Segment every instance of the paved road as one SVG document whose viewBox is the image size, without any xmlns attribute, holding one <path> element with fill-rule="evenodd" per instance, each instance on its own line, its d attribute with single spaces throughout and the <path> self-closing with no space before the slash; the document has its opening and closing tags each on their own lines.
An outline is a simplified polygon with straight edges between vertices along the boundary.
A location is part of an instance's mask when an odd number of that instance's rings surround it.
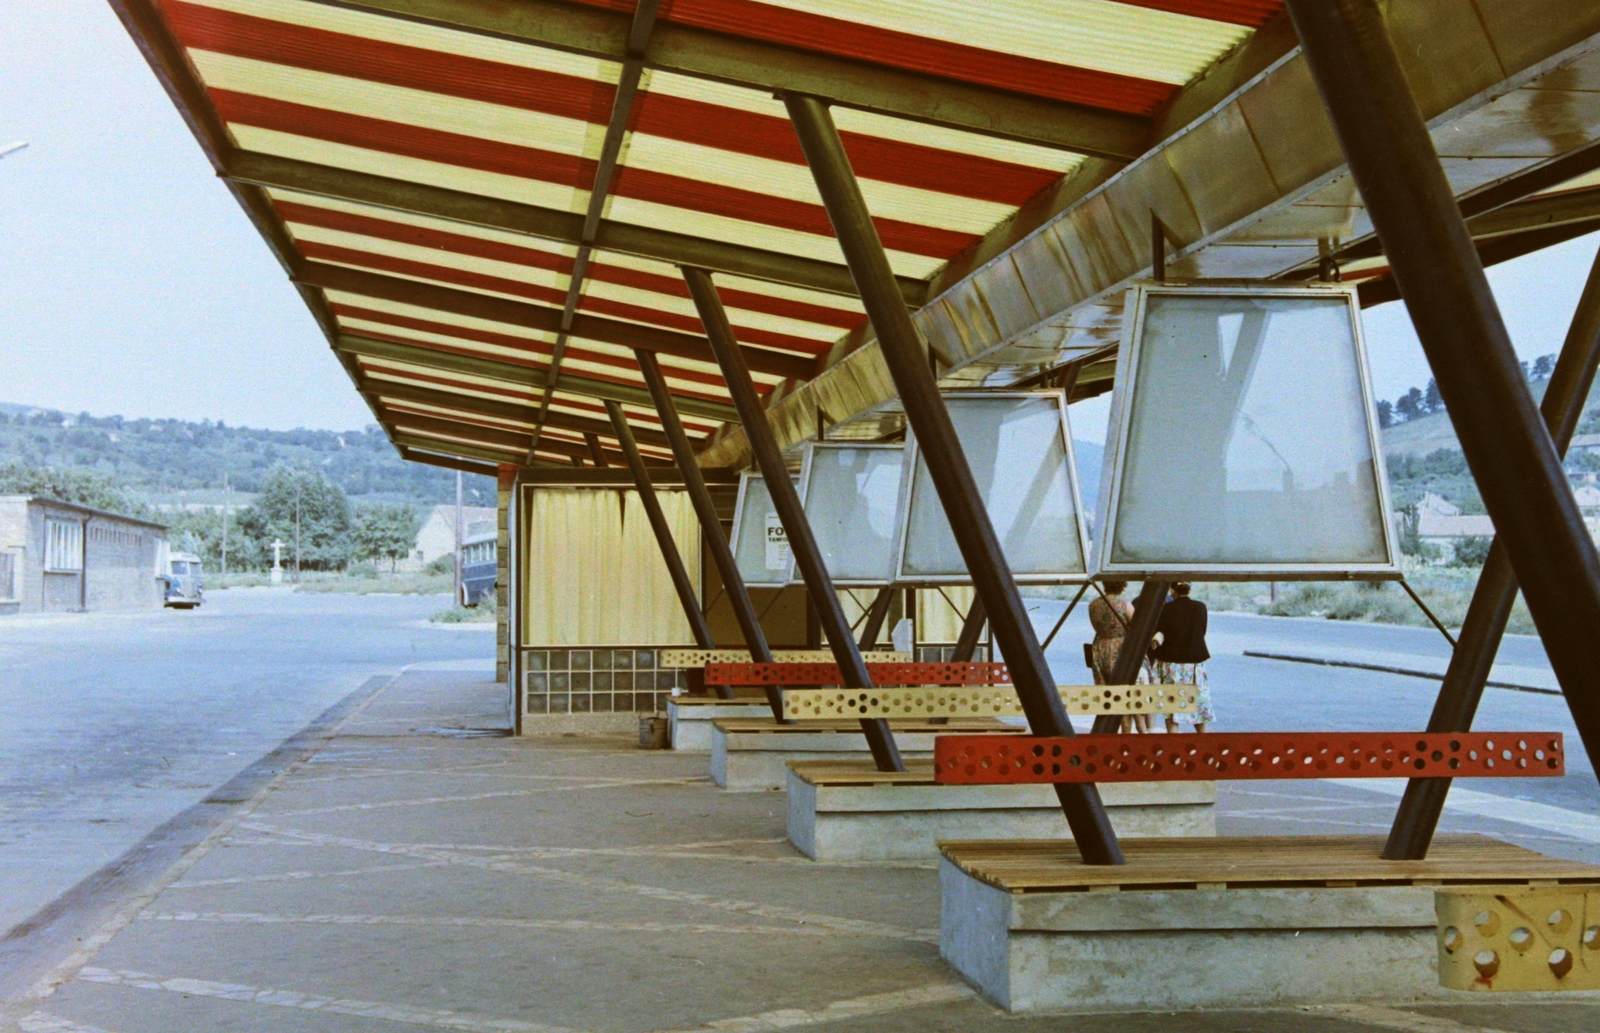
<svg viewBox="0 0 1600 1033">
<path fill-rule="evenodd" d="M 448 604 L 442 597 L 300 595 L 282 588 L 214 591 L 204 606 L 193 612 L 0 617 L 0 934 L 118 856 L 168 819 L 199 801 L 373 676 L 416 663 L 469 660 L 493 664 L 493 631 L 429 628 L 425 617 Z"/>
</svg>

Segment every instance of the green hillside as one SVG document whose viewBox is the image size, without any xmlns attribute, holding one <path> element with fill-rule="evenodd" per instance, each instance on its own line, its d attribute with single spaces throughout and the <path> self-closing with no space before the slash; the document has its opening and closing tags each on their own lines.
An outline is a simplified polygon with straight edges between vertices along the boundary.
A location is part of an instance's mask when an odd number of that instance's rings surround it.
<svg viewBox="0 0 1600 1033">
<path fill-rule="evenodd" d="M 259 491 L 268 470 L 279 465 L 316 470 L 358 502 L 406 502 L 426 504 L 454 501 L 455 474 L 449 470 L 403 461 L 378 427 L 342 432 L 303 429 L 275 431 L 172 419 L 132 419 L 76 415 L 10 403 L 0 403 L 0 463 L 20 463 L 32 468 L 90 469 L 127 488 L 131 496 L 147 503 L 219 502 L 225 474 L 233 491 L 249 494 Z M 492 505 L 496 488 L 491 478 L 468 475 L 469 502 Z"/>
</svg>

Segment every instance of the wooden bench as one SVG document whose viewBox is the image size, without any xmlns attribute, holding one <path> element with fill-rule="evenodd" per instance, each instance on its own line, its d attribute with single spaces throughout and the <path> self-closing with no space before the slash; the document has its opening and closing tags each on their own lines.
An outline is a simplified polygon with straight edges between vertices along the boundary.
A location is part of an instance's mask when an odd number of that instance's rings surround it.
<svg viewBox="0 0 1600 1033">
<path fill-rule="evenodd" d="M 880 772 L 869 760 L 790 760 L 787 764 L 788 834 L 795 847 L 812 859 L 846 861 L 937 860 L 939 839 L 1064 838 L 1070 834 L 1053 787 L 1041 785 L 937 786 L 931 761 L 916 759 L 907 762 L 907 772 Z M 1101 795 L 1115 829 L 1120 836 L 1214 836 L 1216 784 L 1210 781 L 1177 784 L 1107 785 Z"/>
<path fill-rule="evenodd" d="M 1307 836 L 1123 840 L 1124 866 L 1086 866 L 1070 840 L 941 842 L 941 955 L 988 999 L 1013 1012 L 1263 1007 L 1442 997 L 1440 957 L 1446 955 L 1439 926 L 1449 898 L 1466 888 L 1514 901 L 1535 885 L 1551 884 L 1595 896 L 1600 867 L 1549 857 L 1483 836 L 1439 835 L 1425 861 L 1381 860 L 1382 836 Z M 1594 966 L 1600 949 L 1577 955 Z"/>
</svg>

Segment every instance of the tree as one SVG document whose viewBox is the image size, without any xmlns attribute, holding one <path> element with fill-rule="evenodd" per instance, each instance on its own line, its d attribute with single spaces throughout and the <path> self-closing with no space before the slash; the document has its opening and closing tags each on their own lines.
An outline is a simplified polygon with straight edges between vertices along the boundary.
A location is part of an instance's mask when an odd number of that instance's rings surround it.
<svg viewBox="0 0 1600 1033">
<path fill-rule="evenodd" d="M 1536 357 L 1532 367 L 1532 377 L 1536 380 L 1547 380 L 1553 372 L 1556 357 L 1554 353 Z"/>
<path fill-rule="evenodd" d="M 1379 400 L 1376 406 L 1378 419 L 1380 428 L 1388 428 L 1394 424 L 1394 420 L 1393 407 L 1392 403 L 1386 400 Z"/>
<path fill-rule="evenodd" d="M 392 573 L 397 560 L 408 556 L 414 547 L 421 520 L 415 509 L 408 505 L 373 505 L 357 511 L 351 536 L 353 556 L 363 559 L 390 559 Z"/>
<path fill-rule="evenodd" d="M 1423 401 L 1423 407 L 1427 413 L 1435 413 L 1443 410 L 1444 406 L 1435 378 L 1430 378 L 1425 389 Z"/>
<path fill-rule="evenodd" d="M 262 556 L 271 556 L 270 544 L 275 538 L 286 543 L 285 558 L 293 561 L 298 522 L 299 562 L 302 568 L 321 570 L 341 569 L 350 558 L 351 513 L 349 504 L 342 490 L 318 472 L 279 465 L 269 470 L 263 479 L 261 491 L 252 505 L 238 513 L 240 537 L 249 537 Z"/>
<path fill-rule="evenodd" d="M 1423 409 L 1424 399 L 1421 391 L 1413 386 L 1407 393 L 1396 400 L 1393 411 L 1406 421 L 1414 419 L 1425 414 Z"/>
<path fill-rule="evenodd" d="M 43 496 L 61 501 L 134 516 L 146 516 L 146 507 L 127 498 L 127 494 L 108 477 L 92 470 L 80 469 L 64 469 L 15 462 L 0 464 L 0 494 L 18 494 Z"/>
</svg>

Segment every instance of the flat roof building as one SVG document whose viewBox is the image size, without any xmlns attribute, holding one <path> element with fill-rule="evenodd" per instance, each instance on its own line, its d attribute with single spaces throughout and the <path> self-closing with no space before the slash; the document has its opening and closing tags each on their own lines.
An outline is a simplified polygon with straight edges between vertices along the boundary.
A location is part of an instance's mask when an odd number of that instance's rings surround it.
<svg viewBox="0 0 1600 1033">
<path fill-rule="evenodd" d="M 159 577 L 167 549 L 166 527 L 161 524 L 48 498 L 24 495 L 0 495 L 0 613 L 151 609 L 162 606 L 163 594 Z"/>
</svg>

